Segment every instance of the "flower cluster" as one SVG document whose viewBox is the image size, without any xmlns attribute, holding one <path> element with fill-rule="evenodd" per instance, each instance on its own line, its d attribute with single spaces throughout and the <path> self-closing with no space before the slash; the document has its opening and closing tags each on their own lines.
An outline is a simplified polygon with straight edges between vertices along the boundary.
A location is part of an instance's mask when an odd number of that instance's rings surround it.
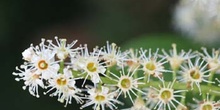
<svg viewBox="0 0 220 110">
<path fill-rule="evenodd" d="M 66 40 L 55 37 L 55 41 L 42 39 L 41 43 L 35 46 L 32 44 L 22 52 L 24 63 L 16 68 L 16 72 L 12 74 L 16 76 L 15 80 L 24 82 L 23 90 L 28 89 L 30 94 L 38 98 L 40 97 L 39 87 L 45 90 L 42 95 L 48 95 L 52 97 L 57 97 L 58 101 L 62 103 L 66 106 L 74 101 L 79 104 L 81 104 L 81 109 L 92 106 L 94 110 L 104 110 L 109 109 L 113 110 L 120 109 L 117 107 L 126 103 L 124 101 L 127 97 L 133 105 L 129 108 L 122 108 L 125 110 L 149 110 L 153 109 L 162 110 L 185 110 L 189 109 L 208 110 L 220 110 L 220 100 L 218 100 L 220 93 L 220 87 L 219 89 L 220 80 L 215 76 L 220 70 L 220 59 L 219 50 L 213 49 L 211 55 L 204 46 L 199 53 L 199 51 L 186 50 L 177 51 L 176 44 L 172 44 L 172 48 L 168 51 L 163 49 L 159 49 L 154 50 L 141 48 L 136 50 L 132 49 L 123 51 L 114 43 L 107 42 L 106 46 L 100 47 L 95 47 L 91 52 L 86 45 L 82 45 L 76 46 L 77 40 L 73 41 L 69 45 Z M 196 97 L 190 96 L 190 94 L 199 94 L 200 97 L 210 93 L 212 98 L 207 97 L 200 100 Z M 195 100 L 193 101 L 188 101 L 186 100 Z M 80 81 L 81 83 L 77 85 Z"/>
</svg>

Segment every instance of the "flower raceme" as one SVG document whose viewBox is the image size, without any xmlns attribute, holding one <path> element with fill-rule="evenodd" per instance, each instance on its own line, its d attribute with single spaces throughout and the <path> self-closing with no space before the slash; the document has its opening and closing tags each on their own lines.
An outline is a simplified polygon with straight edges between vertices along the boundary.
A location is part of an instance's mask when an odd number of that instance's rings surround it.
<svg viewBox="0 0 220 110">
<path fill-rule="evenodd" d="M 168 53 L 165 49 L 160 50 L 159 47 L 157 50 L 140 48 L 135 50 L 132 49 L 123 51 L 114 43 L 107 42 L 106 46 L 100 47 L 95 47 L 93 51 L 89 51 L 87 45 L 82 45 L 76 46 L 77 40 L 74 40 L 72 43 L 68 44 L 66 39 L 62 39 L 55 37 L 55 43 L 51 40 L 42 39 L 41 43 L 35 46 L 32 44 L 22 52 L 24 63 L 16 67 L 16 71 L 13 74 L 16 81 L 23 81 L 24 83 L 23 90 L 29 89 L 28 90 L 30 94 L 38 98 L 40 97 L 39 88 L 45 90 L 43 95 L 48 95 L 53 97 L 57 97 L 58 101 L 62 103 L 66 106 L 75 102 L 81 105 L 81 109 L 91 107 L 95 110 L 104 110 L 109 109 L 113 110 L 117 109 L 136 110 L 150 110 L 154 109 L 161 110 L 188 110 L 192 109 L 205 110 L 219 110 L 220 94 L 220 79 L 218 79 L 220 64 L 219 49 L 213 49 L 211 55 L 207 48 L 202 47 L 202 52 L 189 50 L 189 51 L 182 50 L 178 51 L 176 44 L 172 44 L 172 48 Z M 129 105 L 130 102 L 130 107 L 121 108 L 120 105 Z M 80 80 L 84 81 L 78 87 L 77 83 Z M 210 98 L 203 97 L 207 94 L 209 94 Z M 203 101 L 195 101 L 195 99 L 203 99 Z M 87 83 L 88 79 L 92 84 Z M 129 101 L 125 101 L 128 97 Z"/>
</svg>

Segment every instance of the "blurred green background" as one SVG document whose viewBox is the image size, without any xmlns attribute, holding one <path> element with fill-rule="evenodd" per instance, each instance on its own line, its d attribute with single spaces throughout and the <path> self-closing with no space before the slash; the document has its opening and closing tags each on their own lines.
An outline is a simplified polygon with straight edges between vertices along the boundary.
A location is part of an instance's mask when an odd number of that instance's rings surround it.
<svg viewBox="0 0 220 110">
<path fill-rule="evenodd" d="M 62 38 L 66 38 L 70 42 L 73 40 L 78 39 L 79 41 L 77 45 L 87 43 L 90 48 L 92 48 L 97 45 L 102 46 L 106 44 L 106 41 L 114 42 L 121 46 L 123 49 L 127 49 L 131 47 L 137 48 L 141 47 L 146 48 L 164 48 L 166 49 L 171 48 L 171 43 L 177 43 L 177 48 L 190 49 L 188 48 L 198 49 L 203 45 L 184 38 L 182 35 L 174 31 L 172 24 L 172 14 L 174 6 L 179 1 L 175 0 L 99 0 L 46 0 L 41 2 L 37 0 L 0 0 L 0 32 L 1 60 L 1 89 L 0 93 L 1 99 L 0 107 L 9 110 L 76 110 L 80 108 L 75 104 L 69 105 L 64 109 L 63 104 L 59 103 L 56 97 L 52 98 L 48 96 L 43 95 L 38 99 L 30 95 L 27 90 L 22 90 L 23 82 L 16 82 L 12 73 L 15 69 L 15 67 L 23 63 L 21 52 L 28 47 L 32 42 L 35 45 L 39 43 L 41 38 L 52 39 L 56 36 Z"/>
</svg>

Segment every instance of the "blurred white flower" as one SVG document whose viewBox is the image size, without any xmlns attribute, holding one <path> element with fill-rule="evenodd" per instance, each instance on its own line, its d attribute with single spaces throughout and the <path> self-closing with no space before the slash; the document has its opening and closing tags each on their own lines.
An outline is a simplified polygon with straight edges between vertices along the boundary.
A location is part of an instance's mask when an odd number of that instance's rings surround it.
<svg viewBox="0 0 220 110">
<path fill-rule="evenodd" d="M 219 38 L 220 38 L 220 30 L 219 32 L 220 26 L 220 1 L 218 0 L 180 0 L 176 7 L 175 8 L 173 15 L 173 21 L 175 29 L 176 29 L 181 32 L 185 35 L 189 37 L 198 42 L 204 43 L 205 44 L 209 44 L 209 45 L 217 43 Z"/>
</svg>

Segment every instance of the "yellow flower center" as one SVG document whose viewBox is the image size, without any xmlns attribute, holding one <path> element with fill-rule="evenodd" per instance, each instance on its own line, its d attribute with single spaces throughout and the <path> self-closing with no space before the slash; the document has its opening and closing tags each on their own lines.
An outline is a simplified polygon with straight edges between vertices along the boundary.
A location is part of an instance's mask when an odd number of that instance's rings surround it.
<svg viewBox="0 0 220 110">
<path fill-rule="evenodd" d="M 151 71 L 155 70 L 156 69 L 156 65 L 152 62 L 148 62 L 145 66 L 145 68 Z"/>
<path fill-rule="evenodd" d="M 212 105 L 208 104 L 206 104 L 202 106 L 202 110 L 213 110 L 213 109 Z"/>
<path fill-rule="evenodd" d="M 44 60 L 40 60 L 38 63 L 38 68 L 42 69 L 43 70 L 47 69 L 48 67 L 48 65 L 46 61 Z"/>
<path fill-rule="evenodd" d="M 61 86 L 66 85 L 67 81 L 67 80 L 61 77 L 62 78 L 57 79 L 57 84 Z"/>
<path fill-rule="evenodd" d="M 164 101 L 165 99 L 165 102 L 169 101 L 172 96 L 172 95 L 171 91 L 167 90 L 165 90 L 161 92 L 161 97 Z"/>
<path fill-rule="evenodd" d="M 91 72 L 95 72 L 97 69 L 96 65 L 94 64 L 96 63 L 91 62 L 87 64 L 87 69 Z"/>
<path fill-rule="evenodd" d="M 200 79 L 200 74 L 198 70 L 191 70 L 190 73 L 191 78 L 196 79 Z"/>
<path fill-rule="evenodd" d="M 101 95 L 96 95 L 95 99 L 97 100 L 95 101 L 101 102 L 105 100 L 105 96 Z"/>
<path fill-rule="evenodd" d="M 122 87 L 127 89 L 131 87 L 131 83 L 130 79 L 126 78 L 122 79 L 120 84 L 121 84 Z"/>
</svg>

